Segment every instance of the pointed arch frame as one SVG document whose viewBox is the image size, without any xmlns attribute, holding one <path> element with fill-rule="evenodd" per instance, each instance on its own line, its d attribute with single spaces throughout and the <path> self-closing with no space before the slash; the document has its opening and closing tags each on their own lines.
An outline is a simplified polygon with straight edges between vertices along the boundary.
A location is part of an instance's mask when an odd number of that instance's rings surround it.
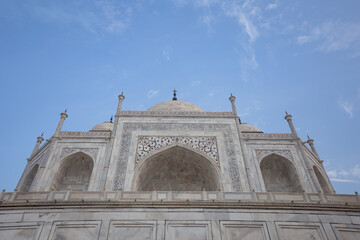
<svg viewBox="0 0 360 240">
<path fill-rule="evenodd" d="M 223 188 L 221 174 L 221 172 L 218 164 L 213 161 L 208 155 L 198 150 L 184 144 L 183 144 L 176 142 L 160 148 L 151 153 L 150 153 L 145 157 L 138 163 L 135 166 L 134 173 L 131 185 L 131 189 L 134 191 L 137 191 L 139 176 L 143 166 L 144 166 L 147 161 L 155 156 L 160 154 L 165 151 L 173 148 L 178 147 L 185 149 L 194 153 L 202 157 L 208 161 L 215 170 L 217 177 L 220 190 L 224 189 Z"/>
<path fill-rule="evenodd" d="M 266 189 L 265 179 L 264 178 L 263 173 L 261 169 L 261 165 L 265 158 L 267 158 L 272 155 L 274 155 L 280 157 L 289 162 L 294 169 L 296 173 L 298 181 L 302 190 L 304 190 L 304 188 L 301 178 L 300 180 L 300 175 L 296 165 L 291 158 L 290 160 L 289 158 L 275 152 L 270 152 L 261 158 L 258 162 L 258 166 L 260 171 L 262 183 L 264 187 L 264 189 L 265 193 L 268 189 Z"/>
<path fill-rule="evenodd" d="M 87 156 L 90 160 L 91 159 L 93 165 L 92 166 L 91 174 L 90 176 L 88 189 L 90 188 L 90 184 L 94 174 L 94 171 L 95 161 L 93 157 L 87 153 L 83 151 L 79 150 L 79 151 L 74 152 L 66 155 L 61 158 L 60 161 L 58 161 L 53 169 L 54 173 L 52 178 L 50 182 L 50 188 L 52 188 L 54 184 L 55 178 L 61 168 L 61 167 L 67 159 L 70 159 L 72 155 L 73 156 L 79 154 L 83 154 Z"/>
</svg>

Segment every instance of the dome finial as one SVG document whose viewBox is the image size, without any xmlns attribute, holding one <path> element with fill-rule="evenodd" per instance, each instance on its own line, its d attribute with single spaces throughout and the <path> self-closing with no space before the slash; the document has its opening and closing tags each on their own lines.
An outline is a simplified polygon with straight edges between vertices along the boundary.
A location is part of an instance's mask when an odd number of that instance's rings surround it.
<svg viewBox="0 0 360 240">
<path fill-rule="evenodd" d="M 176 101 L 177 100 L 176 93 L 177 92 L 175 88 L 173 91 L 173 96 L 174 96 L 172 100 Z"/>
</svg>

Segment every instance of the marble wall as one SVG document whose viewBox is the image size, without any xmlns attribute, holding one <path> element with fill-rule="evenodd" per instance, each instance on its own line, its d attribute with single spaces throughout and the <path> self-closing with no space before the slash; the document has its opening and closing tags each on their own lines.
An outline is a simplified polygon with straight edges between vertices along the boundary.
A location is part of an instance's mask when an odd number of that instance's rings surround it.
<svg viewBox="0 0 360 240">
<path fill-rule="evenodd" d="M 99 207 L 66 207 L 62 208 L 50 207 L 46 209 L 8 210 L 0 209 L 0 239 L 4 240 L 33 239 L 55 239 L 59 240 L 82 239 L 155 240 L 254 240 L 262 239 L 267 240 L 287 239 L 308 240 L 316 239 L 321 240 L 334 239 L 353 240 L 360 240 L 360 213 L 355 211 L 308 210 L 258 209 L 205 208 L 197 207 L 190 208 L 178 207 L 143 208 L 139 207 L 123 208 L 113 206 Z"/>
</svg>

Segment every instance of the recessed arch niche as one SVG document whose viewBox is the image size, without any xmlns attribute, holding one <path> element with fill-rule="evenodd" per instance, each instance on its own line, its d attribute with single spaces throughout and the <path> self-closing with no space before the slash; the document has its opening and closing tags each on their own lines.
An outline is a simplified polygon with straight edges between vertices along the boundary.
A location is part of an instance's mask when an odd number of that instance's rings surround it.
<svg viewBox="0 0 360 240">
<path fill-rule="evenodd" d="M 154 189 L 161 191 L 166 191 L 170 189 L 174 191 L 200 191 L 204 189 L 207 191 L 217 191 L 220 187 L 220 180 L 218 171 L 212 162 L 204 156 L 188 148 L 176 145 L 159 152 L 144 160 L 144 161 L 139 167 L 135 176 L 134 190 L 141 191 L 150 191 Z"/>
<path fill-rule="evenodd" d="M 302 192 L 302 187 L 295 167 L 290 160 L 286 159 L 286 158 L 276 154 L 271 154 L 261 159 L 260 167 L 262 174 L 266 190 L 269 190 L 273 192 Z"/>
<path fill-rule="evenodd" d="M 24 192 L 29 192 L 34 180 L 38 170 L 39 166 L 37 163 L 30 171 L 26 177 L 26 178 L 21 188 L 21 191 Z"/>
<path fill-rule="evenodd" d="M 326 181 L 322 175 L 319 170 L 316 166 L 313 166 L 313 169 L 316 176 L 321 187 L 323 192 L 326 193 L 331 193 L 331 191 Z"/>
<path fill-rule="evenodd" d="M 55 190 L 65 190 L 69 189 L 76 191 L 84 191 L 88 190 L 88 188 L 94 164 L 92 158 L 88 155 L 82 152 L 78 152 L 68 156 L 62 160 L 59 168 L 55 176 L 52 186 Z"/>
</svg>

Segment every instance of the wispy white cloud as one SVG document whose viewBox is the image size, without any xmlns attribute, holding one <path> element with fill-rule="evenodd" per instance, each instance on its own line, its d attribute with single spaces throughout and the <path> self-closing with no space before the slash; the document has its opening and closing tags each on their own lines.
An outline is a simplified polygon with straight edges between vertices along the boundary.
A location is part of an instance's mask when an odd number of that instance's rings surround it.
<svg viewBox="0 0 360 240">
<path fill-rule="evenodd" d="M 347 176 L 351 174 L 347 171 L 345 170 L 340 170 L 338 174 L 340 176 Z"/>
<path fill-rule="evenodd" d="M 360 55 L 360 22 L 353 22 L 331 21 L 327 21 L 320 25 L 309 29 L 306 33 L 297 36 L 297 41 L 300 45 L 314 43 L 315 45 L 314 49 L 324 52 L 333 52 L 338 51 L 351 50 L 353 58 Z"/>
<path fill-rule="evenodd" d="M 240 117 L 242 117 L 250 115 L 261 110 L 262 110 L 262 106 L 261 102 L 257 100 L 254 100 L 250 102 L 249 103 L 246 107 L 241 108 L 242 110 L 239 114 Z"/>
<path fill-rule="evenodd" d="M 354 109 L 353 104 L 346 101 L 345 102 L 341 101 L 340 103 L 339 101 L 339 106 L 345 111 L 349 118 L 352 118 L 353 117 L 353 113 Z"/>
<path fill-rule="evenodd" d="M 173 0 L 173 2 L 175 5 L 181 7 L 190 4 L 194 5 L 196 7 L 210 7 L 210 6 L 215 4 L 221 1 L 219 0 Z"/>
<path fill-rule="evenodd" d="M 52 2 L 46 5 L 40 5 L 32 4 L 30 8 L 31 13 L 32 13 L 47 20 L 51 20 L 64 25 L 71 24 L 76 24 L 93 33 L 107 32 L 110 33 L 121 33 L 128 25 L 133 14 L 133 10 L 132 7 L 126 5 L 113 0 L 102 0 L 86 1 L 80 0 L 78 1 L 62 2 L 58 3 Z"/>
<path fill-rule="evenodd" d="M 225 1 L 215 0 L 173 0 L 174 4 L 179 7 L 183 7 L 189 5 L 193 6 L 195 8 L 200 8 L 204 11 L 200 18 L 201 23 L 205 24 L 209 30 L 212 30 L 211 25 L 215 20 L 214 16 L 224 15 L 233 19 L 239 26 L 242 29 L 247 40 L 241 42 L 240 44 L 245 52 L 241 54 L 240 64 L 242 71 L 242 80 L 246 82 L 250 79 L 249 72 L 257 69 L 258 65 L 256 58 L 254 46 L 255 41 L 260 36 L 257 26 L 262 26 L 270 23 L 258 23 L 259 19 L 265 21 L 261 13 L 262 12 L 260 7 L 255 5 L 255 1 L 251 0 L 234 1 L 230 0 Z M 277 7 L 276 1 L 273 3 L 268 5 L 268 7 L 273 8 Z M 212 13 L 212 9 L 218 13 L 213 15 Z M 266 9 L 266 5 L 261 7 Z"/>
<path fill-rule="evenodd" d="M 165 47 L 162 51 L 162 54 L 164 58 L 168 61 L 170 60 L 170 53 L 172 49 L 171 46 L 169 46 Z"/>
<path fill-rule="evenodd" d="M 245 1 L 245 3 L 241 5 L 237 2 L 225 3 L 224 2 L 222 6 L 225 13 L 228 16 L 235 18 L 238 23 L 242 26 L 249 37 L 250 38 L 250 42 L 254 42 L 258 36 L 258 32 L 256 28 L 250 18 L 254 15 L 256 14 L 256 8 L 251 6 L 250 2 L 249 1 Z"/>
<path fill-rule="evenodd" d="M 358 164 L 357 164 L 349 170 L 339 169 L 332 170 L 327 172 L 328 175 L 331 181 L 337 182 L 356 183 L 360 183 L 360 165 Z"/>
<path fill-rule="evenodd" d="M 347 179 L 332 178 L 329 179 L 332 181 L 337 182 L 352 183 L 359 183 L 359 181 Z"/>
<path fill-rule="evenodd" d="M 158 96 L 159 92 L 160 91 L 152 89 L 148 91 L 147 96 L 149 99 L 154 98 L 152 97 Z"/>
<path fill-rule="evenodd" d="M 309 42 L 310 40 L 311 42 L 311 36 L 307 35 L 301 35 L 297 37 L 297 42 L 300 44 L 304 44 Z"/>
<path fill-rule="evenodd" d="M 197 81 L 193 81 L 191 84 L 191 87 L 199 86 L 201 83 L 201 81 L 199 80 L 195 80 Z"/>
<path fill-rule="evenodd" d="M 337 176 L 337 170 L 330 170 L 332 171 L 328 171 L 327 173 L 330 178 L 336 178 Z"/>
<path fill-rule="evenodd" d="M 269 10 L 277 8 L 277 4 L 275 3 L 269 3 L 266 8 L 267 9 Z"/>
<path fill-rule="evenodd" d="M 259 36 L 259 33 L 255 23 L 257 18 L 258 19 L 262 18 L 260 7 L 254 6 L 253 1 L 248 0 L 241 2 L 226 2 L 222 4 L 222 8 L 225 14 L 226 15 L 234 19 L 238 24 L 242 28 L 246 34 L 248 38 L 248 42 L 242 42 L 242 47 L 245 52 L 240 60 L 240 63 L 242 71 L 242 79 L 245 83 L 251 80 L 250 75 L 250 71 L 256 70 L 258 68 L 258 64 L 255 53 L 254 44 L 256 40 Z"/>
<path fill-rule="evenodd" d="M 360 165 L 356 164 L 354 168 L 351 169 L 351 174 L 356 177 L 360 177 Z"/>
</svg>

